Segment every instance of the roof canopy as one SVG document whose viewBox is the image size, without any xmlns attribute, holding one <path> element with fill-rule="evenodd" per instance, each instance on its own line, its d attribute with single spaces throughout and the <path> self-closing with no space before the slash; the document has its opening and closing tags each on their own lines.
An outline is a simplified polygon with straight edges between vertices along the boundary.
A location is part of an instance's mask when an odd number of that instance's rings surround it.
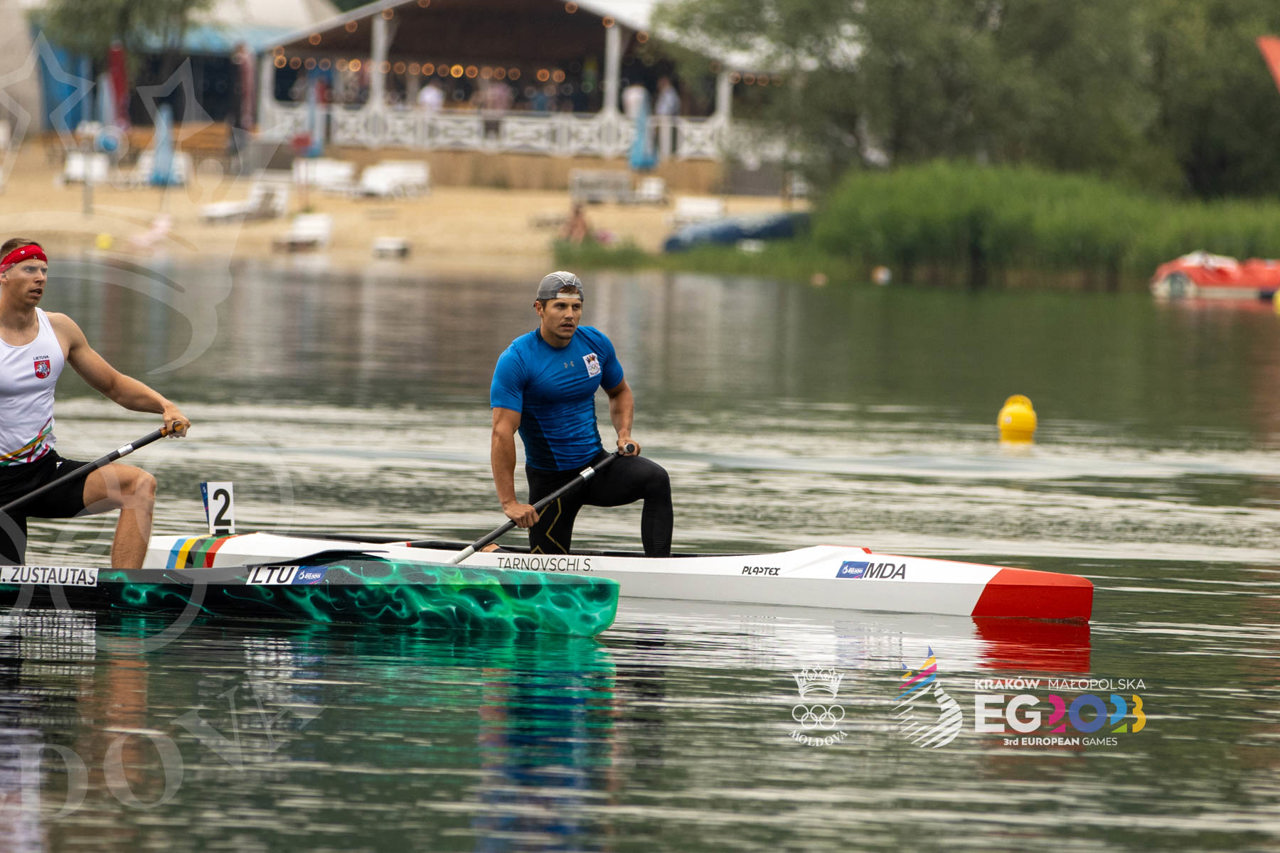
<svg viewBox="0 0 1280 853">
<path fill-rule="evenodd" d="M 371 51 L 372 21 L 377 15 L 388 20 L 390 34 L 387 55 L 390 60 L 446 60 L 459 63 L 502 64 L 517 58 L 529 62 L 556 65 L 582 59 L 585 49 L 603 49 L 606 27 L 618 25 L 633 34 L 648 22 L 617 18 L 599 2 L 564 0 L 382 0 L 295 32 L 264 49 L 282 48 L 291 56 L 369 56 Z M 624 14 L 635 7 L 624 7 Z"/>
</svg>

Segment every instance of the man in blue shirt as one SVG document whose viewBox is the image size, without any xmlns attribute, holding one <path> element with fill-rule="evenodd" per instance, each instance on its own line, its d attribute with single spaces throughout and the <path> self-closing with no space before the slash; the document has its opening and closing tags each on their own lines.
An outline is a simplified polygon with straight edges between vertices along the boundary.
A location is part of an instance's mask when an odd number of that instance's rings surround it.
<svg viewBox="0 0 1280 853">
<path fill-rule="evenodd" d="M 617 506 L 643 499 L 642 539 L 646 556 L 670 556 L 673 516 L 669 477 L 661 465 L 640 456 L 640 444 L 631 435 L 635 401 L 610 341 L 599 329 L 580 325 L 584 300 L 583 285 L 575 274 L 562 271 L 546 275 L 539 285 L 534 305 L 540 327 L 516 339 L 499 357 L 491 385 L 492 430 L 491 463 L 496 490 L 505 514 L 521 528 L 529 528 L 532 553 L 569 553 L 575 516 L 583 505 Z M 619 458 L 581 485 L 537 512 L 532 505 L 576 477 L 580 470 L 607 457 L 596 423 L 594 397 L 602 386 L 608 396 L 610 419 L 616 432 Z M 525 447 L 529 503 L 518 501 L 514 479 L 517 430 Z"/>
</svg>

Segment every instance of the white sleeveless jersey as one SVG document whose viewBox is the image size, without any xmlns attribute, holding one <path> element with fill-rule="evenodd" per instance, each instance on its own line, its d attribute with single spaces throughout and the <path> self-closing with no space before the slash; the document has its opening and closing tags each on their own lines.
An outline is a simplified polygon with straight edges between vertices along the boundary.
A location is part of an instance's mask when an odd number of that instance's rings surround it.
<svg viewBox="0 0 1280 853">
<path fill-rule="evenodd" d="M 39 332 L 32 342 L 22 346 L 12 346 L 0 339 L 0 467 L 35 462 L 54 447 L 53 418 L 54 389 L 65 363 L 63 352 L 46 313 L 37 307 Z"/>
</svg>

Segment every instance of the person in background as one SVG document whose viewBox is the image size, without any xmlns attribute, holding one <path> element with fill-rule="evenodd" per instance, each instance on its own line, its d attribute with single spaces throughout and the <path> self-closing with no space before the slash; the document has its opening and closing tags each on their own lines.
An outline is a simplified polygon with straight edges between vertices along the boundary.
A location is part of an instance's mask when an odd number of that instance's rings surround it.
<svg viewBox="0 0 1280 853">
<path fill-rule="evenodd" d="M 60 458 L 55 450 L 53 405 L 55 386 L 63 367 L 69 363 L 92 388 L 127 409 L 160 414 L 171 435 L 184 436 L 191 424 L 178 407 L 149 386 L 116 370 L 90 346 L 81 328 L 66 314 L 46 312 L 38 307 L 48 283 L 47 253 L 31 239 L 12 238 L 0 247 L 0 505 L 6 504 L 87 463 Z M 116 462 L 93 471 L 82 479 L 75 479 L 15 509 L 13 516 L 0 516 L 0 563 L 21 564 L 25 558 L 27 517 L 62 518 L 121 509 L 111 550 L 113 568 L 140 568 L 151 531 L 156 484 L 153 476 L 137 467 Z"/>
<path fill-rule="evenodd" d="M 591 239 L 592 232 L 583 207 L 582 203 L 575 203 L 572 207 L 570 217 L 566 222 L 561 232 L 561 239 L 577 246 Z"/>
<path fill-rule="evenodd" d="M 544 277 L 537 288 L 534 306 L 540 326 L 516 339 L 498 358 L 489 393 L 492 413 L 491 464 L 496 491 L 505 515 L 528 533 L 532 553 L 569 553 L 576 516 L 583 505 L 612 507 L 643 500 L 641 535 L 645 556 L 663 557 L 671 554 L 673 514 L 669 476 L 659 464 L 640 456 L 641 445 L 632 435 L 634 397 L 609 337 L 596 328 L 580 325 L 584 302 L 583 284 L 574 273 L 559 270 Z M 608 397 L 610 418 L 616 432 L 617 460 L 538 512 L 533 505 L 578 475 L 581 469 L 607 458 L 596 422 L 594 396 L 602 387 Z M 517 499 L 514 478 L 517 431 L 524 443 L 529 504 Z"/>
<path fill-rule="evenodd" d="M 445 98 L 444 91 L 436 80 L 432 79 L 418 93 L 418 105 L 428 116 L 438 113 L 443 109 Z"/>
<path fill-rule="evenodd" d="M 621 98 L 623 112 L 626 117 L 634 121 L 639 115 L 642 108 L 648 106 L 649 94 L 646 88 L 638 82 L 634 82 L 622 89 Z"/>
<path fill-rule="evenodd" d="M 659 78 L 654 111 L 657 116 L 672 117 L 679 116 L 681 109 L 681 101 L 678 91 L 670 79 L 666 76 Z"/>
</svg>

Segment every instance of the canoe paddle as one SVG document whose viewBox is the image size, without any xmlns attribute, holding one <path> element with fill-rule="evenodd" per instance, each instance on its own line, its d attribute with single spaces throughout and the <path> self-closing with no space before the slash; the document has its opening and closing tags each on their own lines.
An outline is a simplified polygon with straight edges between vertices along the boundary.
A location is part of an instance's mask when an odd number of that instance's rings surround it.
<svg viewBox="0 0 1280 853">
<path fill-rule="evenodd" d="M 539 512 L 552 502 L 588 480 L 619 456 L 619 452 L 613 452 L 596 465 L 585 467 L 570 481 L 533 505 L 533 509 Z M 460 563 L 516 526 L 516 522 L 512 520 L 508 521 L 465 548 L 451 560 L 451 565 Z M 410 547 L 416 543 L 409 542 Z"/>
<path fill-rule="evenodd" d="M 83 477 L 140 448 L 170 434 L 169 428 L 165 427 L 154 430 L 142 437 L 120 447 L 103 456 L 51 481 L 40 487 L 0 507 L 0 515 L 6 514 L 35 498 L 59 486 Z"/>
</svg>

